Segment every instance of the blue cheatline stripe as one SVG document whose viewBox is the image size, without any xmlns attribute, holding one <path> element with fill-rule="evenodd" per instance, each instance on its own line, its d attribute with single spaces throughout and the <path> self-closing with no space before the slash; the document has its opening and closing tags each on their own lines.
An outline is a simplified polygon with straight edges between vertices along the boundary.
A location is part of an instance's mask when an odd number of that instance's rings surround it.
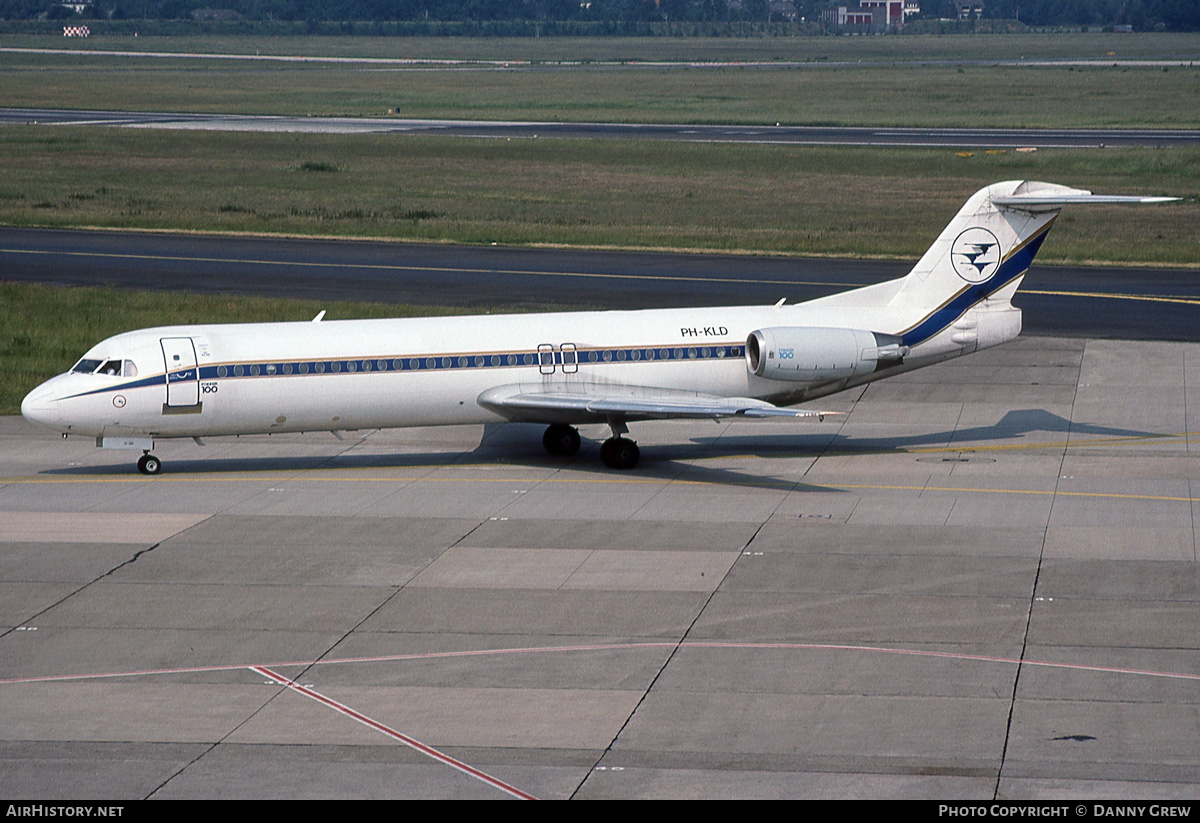
<svg viewBox="0 0 1200 823">
<path fill-rule="evenodd" d="M 343 359 L 233 363 L 199 367 L 199 379 L 205 381 L 244 378 L 266 378 L 369 374 L 379 372 L 396 372 L 455 371 L 485 369 L 531 368 L 542 365 L 541 354 L 552 354 L 555 369 L 565 366 L 561 350 L 550 352 L 434 354 Z M 740 358 L 744 353 L 744 345 L 721 344 L 705 346 L 669 346 L 575 350 L 575 362 L 568 360 L 565 365 L 583 368 L 616 363 L 667 362 Z M 167 375 L 159 374 L 132 382 L 87 391 L 64 399 L 121 391 L 152 385 L 165 385 Z"/>
<path fill-rule="evenodd" d="M 1049 230 L 1048 224 L 1041 232 L 1011 254 L 997 269 L 991 279 L 982 283 L 971 285 L 932 313 L 911 329 L 902 333 L 903 345 L 914 346 L 929 339 L 950 326 L 976 304 L 996 293 L 1027 271 L 1037 253 Z"/>
<path fill-rule="evenodd" d="M 62 400 L 66 400 L 95 394 L 116 392 L 140 388 L 155 385 L 166 385 L 166 375 L 161 373 L 133 381 L 88 391 L 62 398 Z"/>
</svg>

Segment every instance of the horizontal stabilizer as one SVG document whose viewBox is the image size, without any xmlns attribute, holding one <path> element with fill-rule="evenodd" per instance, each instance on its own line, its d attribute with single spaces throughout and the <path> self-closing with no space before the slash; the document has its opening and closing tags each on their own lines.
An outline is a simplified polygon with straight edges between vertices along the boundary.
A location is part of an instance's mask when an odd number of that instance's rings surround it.
<svg viewBox="0 0 1200 823">
<path fill-rule="evenodd" d="M 996 206 L 1030 212 L 1053 211 L 1069 205 L 1138 204 L 1157 203 L 1180 200 L 1176 197 L 1104 195 L 1097 195 L 1081 190 L 1075 190 L 1069 194 L 1039 193 L 1019 194 L 992 197 L 991 202 Z"/>
</svg>

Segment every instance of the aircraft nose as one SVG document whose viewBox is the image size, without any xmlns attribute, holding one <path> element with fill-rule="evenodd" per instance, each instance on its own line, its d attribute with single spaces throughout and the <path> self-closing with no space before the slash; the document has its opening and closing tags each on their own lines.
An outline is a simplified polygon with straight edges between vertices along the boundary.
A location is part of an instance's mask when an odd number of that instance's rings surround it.
<svg viewBox="0 0 1200 823">
<path fill-rule="evenodd" d="M 53 427 L 59 423 L 60 417 L 59 403 L 54 388 L 44 384 L 31 391 L 23 400 L 21 406 L 21 414 L 27 421 Z"/>
</svg>

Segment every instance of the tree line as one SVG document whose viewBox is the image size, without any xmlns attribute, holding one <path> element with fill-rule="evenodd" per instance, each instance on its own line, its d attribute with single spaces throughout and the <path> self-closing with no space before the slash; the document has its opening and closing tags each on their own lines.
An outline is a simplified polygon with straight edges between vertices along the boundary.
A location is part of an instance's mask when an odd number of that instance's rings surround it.
<svg viewBox="0 0 1200 823">
<path fill-rule="evenodd" d="M 81 14 L 68 6 L 85 0 L 0 0 L 0 20 L 55 20 L 75 18 L 118 20 L 232 20 L 272 22 L 383 22 L 406 23 L 396 33 L 419 33 L 422 27 L 436 33 L 440 24 L 486 24 L 501 31 L 504 23 L 533 23 L 533 31 L 552 33 L 638 33 L 648 26 L 677 23 L 709 24 L 702 31 L 739 33 L 738 24 L 754 23 L 812 28 L 824 8 L 858 5 L 856 0 L 90 0 Z M 983 19 L 1016 20 L 1031 27 L 1065 27 L 1131 25 L 1137 30 L 1200 31 L 1200 0 L 985 0 Z M 922 19 L 953 17 L 952 0 L 922 0 Z"/>
</svg>

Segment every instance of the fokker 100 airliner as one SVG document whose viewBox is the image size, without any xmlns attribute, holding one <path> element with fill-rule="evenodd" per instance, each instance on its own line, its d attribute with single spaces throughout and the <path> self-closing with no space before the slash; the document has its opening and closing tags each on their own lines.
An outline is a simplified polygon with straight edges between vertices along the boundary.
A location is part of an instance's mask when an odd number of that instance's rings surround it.
<svg viewBox="0 0 1200 823">
<path fill-rule="evenodd" d="M 94 436 L 99 447 L 143 451 L 137 466 L 144 474 L 158 474 L 162 463 L 151 452 L 157 439 L 283 432 L 328 431 L 514 421 L 546 424 L 543 445 L 553 455 L 573 455 L 581 446 L 576 424 L 602 423 L 613 431 L 599 452 L 606 467 L 631 470 L 638 462 L 639 447 L 625 436 L 632 421 L 673 418 L 823 418 L 824 412 L 785 407 L 1006 342 L 1021 332 L 1021 311 L 1009 303 L 1061 208 L 1075 204 L 1159 202 L 1175 198 L 1108 196 L 1046 183 L 1011 181 L 985 187 L 970 198 L 906 277 L 794 305 L 435 318 L 301 322 L 160 327 L 123 333 L 95 345 L 68 371 L 35 388 L 22 402 L 23 417 L 68 435 Z"/>
</svg>

